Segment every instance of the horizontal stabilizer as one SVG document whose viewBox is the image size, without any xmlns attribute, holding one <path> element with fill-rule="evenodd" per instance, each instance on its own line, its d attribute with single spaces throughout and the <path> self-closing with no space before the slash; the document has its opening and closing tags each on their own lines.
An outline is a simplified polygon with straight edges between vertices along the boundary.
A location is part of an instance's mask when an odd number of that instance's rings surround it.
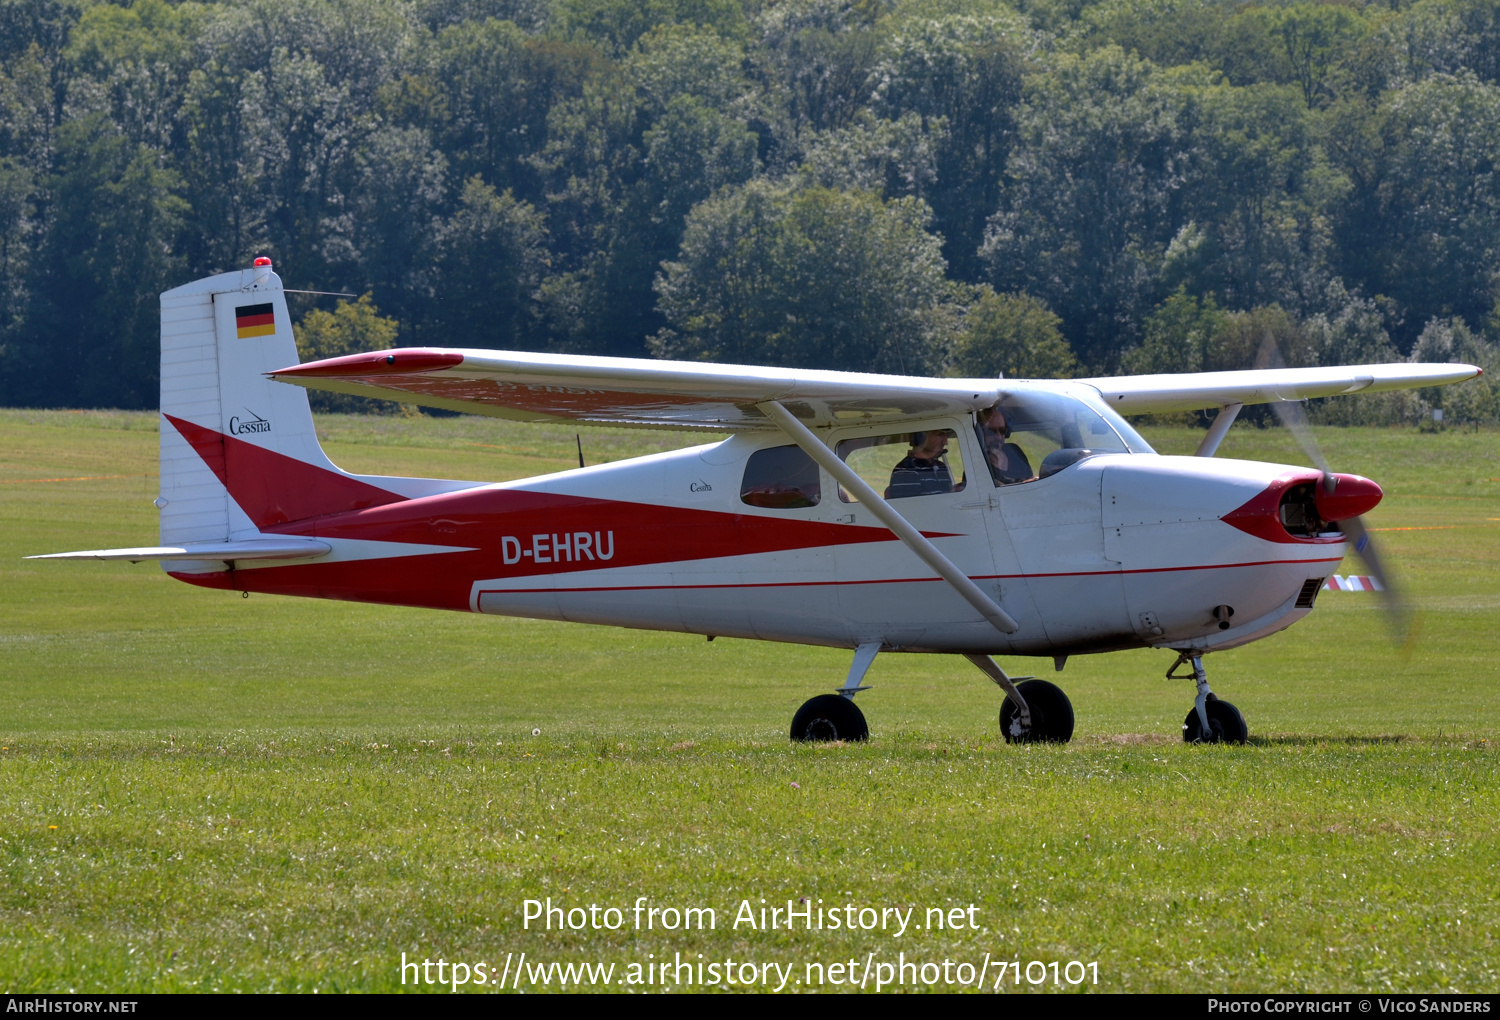
<svg viewBox="0 0 1500 1020">
<path fill-rule="evenodd" d="M 276 537 L 236 541 L 193 543 L 175 546 L 143 547 L 78 551 L 30 556 L 25 559 L 87 559 L 109 561 L 181 560 L 185 561 L 301 559 L 326 555 L 332 550 L 330 544 L 312 539 Z"/>
</svg>

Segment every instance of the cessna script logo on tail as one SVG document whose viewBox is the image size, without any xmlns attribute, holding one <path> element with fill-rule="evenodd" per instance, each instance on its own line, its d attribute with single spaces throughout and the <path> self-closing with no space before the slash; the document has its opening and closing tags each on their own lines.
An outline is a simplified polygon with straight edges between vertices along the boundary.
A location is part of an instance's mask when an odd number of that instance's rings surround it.
<svg viewBox="0 0 1500 1020">
<path fill-rule="evenodd" d="M 252 412 L 247 409 L 248 418 L 232 417 L 229 421 L 229 430 L 231 435 L 241 435 L 255 433 L 270 433 L 271 425 L 269 421 Z"/>
</svg>

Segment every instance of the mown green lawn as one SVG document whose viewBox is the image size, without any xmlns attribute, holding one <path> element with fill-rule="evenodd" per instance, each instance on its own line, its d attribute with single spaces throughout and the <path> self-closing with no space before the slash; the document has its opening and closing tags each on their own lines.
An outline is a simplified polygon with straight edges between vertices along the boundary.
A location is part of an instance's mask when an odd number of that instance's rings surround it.
<svg viewBox="0 0 1500 1020">
<path fill-rule="evenodd" d="M 1421 608 L 1421 641 L 1408 659 L 1391 649 L 1372 596 L 1326 592 L 1309 620 L 1278 637 L 1209 659 L 1215 689 L 1247 714 L 1250 747 L 1183 747 L 1178 736 L 1192 687 L 1162 679 L 1172 655 L 1152 651 L 1072 659 L 1059 678 L 1044 659 L 1005 664 L 1055 678 L 1073 698 L 1079 728 L 1067 748 L 1011 748 L 997 738 L 998 692 L 969 665 L 946 657 L 881 656 L 860 699 L 874 734 L 868 746 L 795 747 L 784 736 L 796 705 L 842 680 L 847 652 L 205 591 L 170 581 L 153 565 L 22 562 L 25 553 L 154 542 L 155 418 L 149 414 L 0 411 L 0 987 L 9 991 L 401 988 L 400 956 L 480 963 L 579 961 L 650 964 L 662 958 L 790 964 L 789 991 L 812 963 L 1011 960 L 1028 961 L 1096 961 L 1099 990 L 1496 990 L 1500 813 L 1494 748 L 1500 583 L 1500 434 L 1319 429 L 1330 462 L 1381 481 L 1388 495 L 1370 522 Z M 574 433 L 472 419 L 322 418 L 329 455 L 351 470 L 498 480 L 575 464 Z M 736 906 L 802 899 L 877 908 L 975 907 L 977 929 L 767 932 L 732 926 Z M 548 897 L 567 906 L 696 906 L 718 910 L 713 931 L 525 931 L 522 901 Z M 588 431 L 583 447 L 592 462 L 698 441 L 688 435 Z M 1236 427 L 1220 455 L 1301 461 L 1284 433 Z M 1193 431 L 1168 427 L 1148 433 L 1163 452 L 1190 452 Z"/>
</svg>

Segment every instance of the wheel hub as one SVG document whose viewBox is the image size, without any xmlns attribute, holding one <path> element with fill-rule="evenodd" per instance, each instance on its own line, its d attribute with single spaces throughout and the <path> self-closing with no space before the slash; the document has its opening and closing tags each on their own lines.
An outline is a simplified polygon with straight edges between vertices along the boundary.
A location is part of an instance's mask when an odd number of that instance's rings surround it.
<svg viewBox="0 0 1500 1020">
<path fill-rule="evenodd" d="M 824 717 L 820 717 L 810 722 L 806 732 L 808 741 L 834 741 L 838 739 L 837 729 L 833 721 Z"/>
</svg>

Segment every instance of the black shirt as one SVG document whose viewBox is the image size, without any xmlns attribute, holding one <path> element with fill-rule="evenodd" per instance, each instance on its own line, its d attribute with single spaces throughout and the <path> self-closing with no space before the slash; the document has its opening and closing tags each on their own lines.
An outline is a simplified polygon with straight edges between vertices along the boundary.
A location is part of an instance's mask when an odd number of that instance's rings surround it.
<svg viewBox="0 0 1500 1020">
<path fill-rule="evenodd" d="M 954 491 L 953 479 L 946 463 L 940 456 L 932 460 L 918 458 L 914 454 L 910 454 L 893 468 L 890 483 L 884 495 L 888 499 L 950 492 Z"/>
</svg>

